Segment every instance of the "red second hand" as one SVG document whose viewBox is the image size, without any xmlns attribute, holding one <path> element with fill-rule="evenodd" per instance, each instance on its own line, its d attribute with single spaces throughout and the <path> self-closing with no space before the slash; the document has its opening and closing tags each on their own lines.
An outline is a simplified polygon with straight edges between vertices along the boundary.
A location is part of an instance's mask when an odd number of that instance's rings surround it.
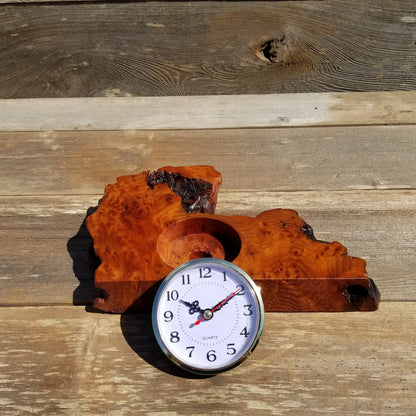
<svg viewBox="0 0 416 416">
<path fill-rule="evenodd" d="M 217 305 L 211 310 L 211 314 L 212 313 L 221 306 L 233 297 L 240 291 L 241 291 L 241 288 L 240 288 L 231 294 L 225 299 Z M 203 315 L 202 318 L 195 322 L 194 325 L 199 325 L 202 321 L 206 319 Z"/>
</svg>

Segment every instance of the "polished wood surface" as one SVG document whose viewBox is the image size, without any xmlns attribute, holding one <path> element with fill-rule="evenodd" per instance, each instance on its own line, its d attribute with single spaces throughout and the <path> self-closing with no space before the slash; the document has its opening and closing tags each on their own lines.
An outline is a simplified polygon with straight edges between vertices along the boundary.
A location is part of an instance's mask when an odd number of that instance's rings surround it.
<svg viewBox="0 0 416 416">
<path fill-rule="evenodd" d="M 338 1 L 204 2 L 24 1 L 0 0 L 0 97 L 16 97 L 0 101 L 0 414 L 7 416 L 34 414 L 73 415 L 314 415 L 414 415 L 416 407 L 416 336 L 416 186 L 414 29 L 416 8 L 413 1 L 342 2 Z M 352 256 L 363 258 L 383 297 L 376 312 L 332 313 L 266 313 L 265 328 L 258 347 L 247 361 L 231 371 L 209 378 L 193 378 L 173 367 L 156 346 L 149 314 L 113 314 L 98 312 L 91 303 L 99 295 L 85 257 L 91 242 L 84 220 L 96 209 L 106 186 L 119 177 L 167 166 L 212 165 L 224 175 L 215 215 L 255 217 L 272 207 L 296 210 L 322 241 L 339 241 Z M 279 61 L 279 47 L 286 62 Z"/>
<path fill-rule="evenodd" d="M 27 411 L 68 414 L 137 413 L 209 414 L 220 409 L 231 415 L 243 412 L 258 414 L 360 414 L 411 414 L 416 406 L 414 395 L 414 306 L 416 299 L 415 274 L 415 229 L 411 225 L 416 218 L 414 125 L 348 126 L 348 117 L 345 126 L 218 130 L 82 131 L 61 131 L 58 119 L 54 130 L 1 133 L 0 253 L 1 257 L 0 313 L 2 330 L 0 364 L 8 387 L 1 392 L 2 414 L 13 415 Z M 84 219 L 95 210 L 107 184 L 115 181 L 116 177 L 153 169 L 169 164 L 180 165 L 190 162 L 214 164 L 224 175 L 215 210 L 218 215 L 240 215 L 255 216 L 273 207 L 294 209 L 313 227 L 317 238 L 326 241 L 339 241 L 349 249 L 349 254 L 366 260 L 368 274 L 375 280 L 383 296 L 379 311 L 367 313 L 267 313 L 264 335 L 251 358 L 233 371 L 208 379 L 191 379 L 173 369 L 157 348 L 151 332 L 150 317 L 145 314 L 116 315 L 92 313 L 91 303 L 98 294 L 93 282 L 93 274 L 85 262 L 85 255 L 91 243 Z M 184 385 L 198 395 L 199 401 L 189 401 L 183 392 Z M 165 391 L 162 400 L 154 391 Z M 219 392 L 223 385 L 232 387 Z"/>
<path fill-rule="evenodd" d="M 92 264 L 96 263 L 95 272 L 95 285 L 100 291 L 93 304 L 96 308 L 109 312 L 150 310 L 155 293 L 161 281 L 175 268 L 193 259 L 208 257 L 223 259 L 234 263 L 248 273 L 260 288 L 266 312 L 275 311 L 365 311 L 377 309 L 380 296 L 374 283 L 367 278 L 365 261 L 359 258 L 348 256 L 346 248 L 337 242 L 329 243 L 317 240 L 313 233 L 313 229 L 292 210 L 284 209 L 270 209 L 254 217 L 214 215 L 221 178 L 220 173 L 210 166 L 197 166 L 175 167 L 167 166 L 152 172 L 146 171 L 139 174 L 119 177 L 116 183 L 106 186 L 106 191 L 96 211 L 87 218 L 87 226 L 93 241 Z"/>
</svg>

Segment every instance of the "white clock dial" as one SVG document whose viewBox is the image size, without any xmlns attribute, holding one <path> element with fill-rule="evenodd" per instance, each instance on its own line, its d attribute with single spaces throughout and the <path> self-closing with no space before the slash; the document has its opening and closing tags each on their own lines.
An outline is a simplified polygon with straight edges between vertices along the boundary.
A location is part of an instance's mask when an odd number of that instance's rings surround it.
<svg viewBox="0 0 416 416">
<path fill-rule="evenodd" d="M 152 319 L 155 336 L 161 348 L 170 359 L 182 368 L 195 373 L 210 374 L 228 370 L 243 361 L 254 349 L 262 332 L 264 321 L 264 310 L 260 292 L 251 278 L 242 270 L 233 264 L 220 259 L 196 259 L 178 267 L 165 279 L 157 292 L 153 307 Z"/>
</svg>

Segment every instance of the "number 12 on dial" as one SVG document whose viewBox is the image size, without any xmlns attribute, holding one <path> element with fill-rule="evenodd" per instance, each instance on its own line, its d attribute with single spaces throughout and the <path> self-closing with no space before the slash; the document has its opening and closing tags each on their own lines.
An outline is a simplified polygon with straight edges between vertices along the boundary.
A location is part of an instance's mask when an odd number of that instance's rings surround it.
<svg viewBox="0 0 416 416">
<path fill-rule="evenodd" d="M 224 260 L 204 258 L 190 261 L 176 268 L 162 283 L 155 297 L 152 313 L 153 329 L 158 343 L 163 351 L 174 363 L 188 371 L 200 374 L 213 374 L 231 369 L 248 357 L 258 343 L 264 324 L 264 308 L 259 289 L 252 280 L 244 271 L 233 264 Z"/>
</svg>

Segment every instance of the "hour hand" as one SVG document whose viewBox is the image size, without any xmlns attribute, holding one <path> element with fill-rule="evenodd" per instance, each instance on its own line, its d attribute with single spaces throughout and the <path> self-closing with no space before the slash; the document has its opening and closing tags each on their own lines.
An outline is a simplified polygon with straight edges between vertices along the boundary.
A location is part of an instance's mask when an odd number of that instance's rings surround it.
<svg viewBox="0 0 416 416">
<path fill-rule="evenodd" d="M 186 306 L 189 310 L 189 314 L 192 314 L 200 312 L 202 313 L 204 311 L 200 308 L 199 304 L 199 302 L 198 300 L 192 301 L 194 302 L 189 302 L 182 300 L 179 301 Z"/>
</svg>

